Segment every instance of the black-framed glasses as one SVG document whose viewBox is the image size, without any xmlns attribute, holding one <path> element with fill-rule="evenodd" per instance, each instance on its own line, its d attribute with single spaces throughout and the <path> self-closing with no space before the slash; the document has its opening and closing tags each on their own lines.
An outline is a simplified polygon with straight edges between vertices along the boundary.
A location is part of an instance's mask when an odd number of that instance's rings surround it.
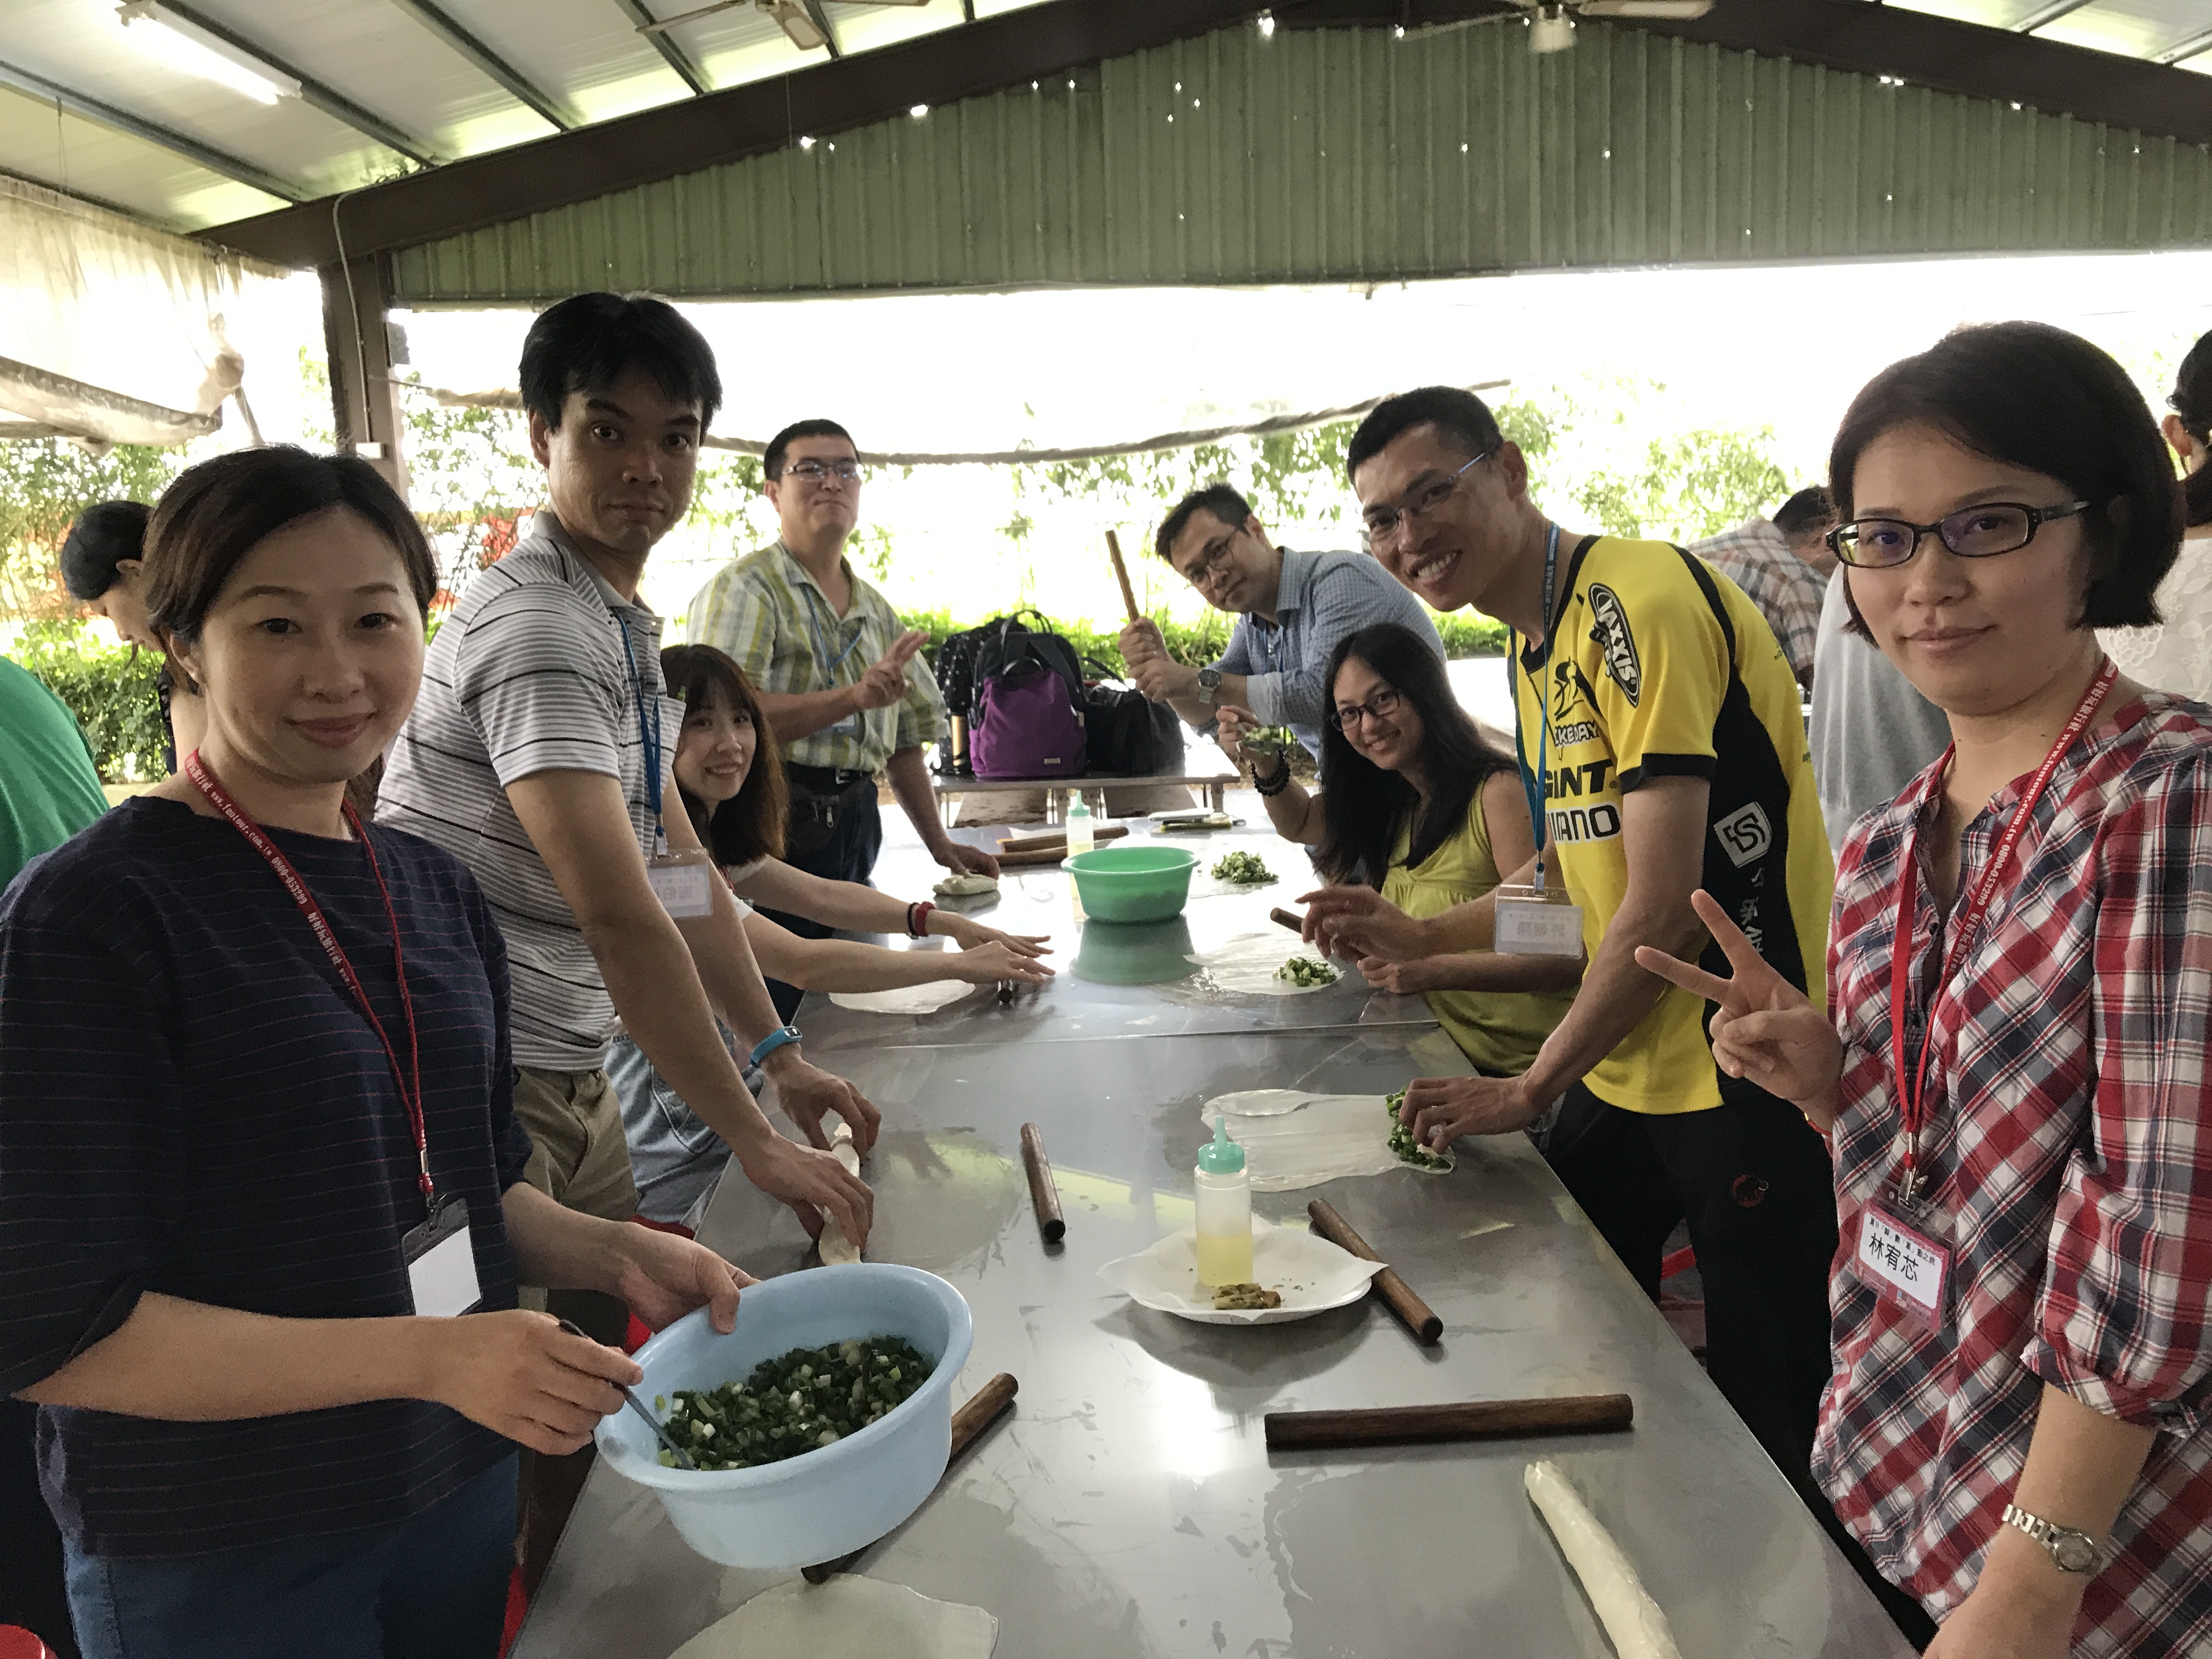
<svg viewBox="0 0 2212 1659">
<path fill-rule="evenodd" d="M 1181 573 L 1194 586 L 1208 587 L 1229 568 L 1231 549 L 1238 531 L 1233 529 L 1205 545 L 1200 558 L 1190 569 Z"/>
<path fill-rule="evenodd" d="M 2094 504 L 2084 499 L 2040 508 L 2014 502 L 1991 502 L 1968 507 L 1928 524 L 1881 518 L 1862 519 L 1836 526 L 1825 539 L 1841 562 L 1861 569 L 1901 567 L 1914 556 L 1923 538 L 1934 532 L 1951 553 L 1964 558 L 1988 557 L 2018 550 L 2031 542 L 2041 524 L 2081 514 Z"/>
<path fill-rule="evenodd" d="M 1363 512 L 1363 527 L 1370 548 L 1394 539 L 1400 530 L 1411 520 L 1426 516 L 1439 508 L 1455 493 L 1466 472 L 1498 453 L 1496 446 L 1471 459 L 1448 477 L 1431 480 L 1411 489 L 1395 505 L 1379 504 Z"/>
<path fill-rule="evenodd" d="M 1345 731 L 1367 719 L 1383 719 L 1395 712 L 1403 703 L 1402 695 L 1393 688 L 1382 687 L 1374 692 L 1365 702 L 1341 705 L 1331 711 L 1329 718 L 1339 731 Z"/>
<path fill-rule="evenodd" d="M 810 485 L 817 486 L 831 477 L 848 483 L 858 483 L 863 477 L 862 468 L 857 461 L 848 460 L 828 465 L 811 459 L 789 465 L 785 470 L 787 476 L 797 477 Z"/>
</svg>

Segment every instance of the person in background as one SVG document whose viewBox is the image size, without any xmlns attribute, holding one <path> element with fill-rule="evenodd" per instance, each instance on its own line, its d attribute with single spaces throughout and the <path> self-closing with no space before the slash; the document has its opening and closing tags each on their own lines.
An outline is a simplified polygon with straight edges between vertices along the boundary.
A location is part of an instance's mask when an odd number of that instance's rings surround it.
<svg viewBox="0 0 2212 1659">
<path fill-rule="evenodd" d="M 1802 687 L 1809 691 L 1815 684 L 1815 639 L 1825 588 L 1838 563 L 1823 538 L 1834 522 L 1834 507 L 1826 489 L 1814 485 L 1795 493 L 1769 520 L 1754 517 L 1736 529 L 1690 545 L 1689 550 L 1733 580 L 1765 615 Z"/>
<path fill-rule="evenodd" d="M 521 1179 L 530 1143 L 510 1110 L 507 954 L 483 890 L 451 854 L 349 811 L 344 789 L 405 719 L 419 684 L 434 559 L 407 507 L 366 462 L 281 447 L 240 451 L 190 468 L 166 492 L 151 526 L 146 599 L 155 629 L 205 699 L 209 730 L 180 775 L 119 806 L 20 875 L 0 899 L 0 1393 L 37 1403 L 45 1498 L 63 1527 L 75 1627 L 88 1659 L 477 1659 L 496 1650 L 514 1560 L 516 1444 L 567 1452 L 641 1376 L 628 1358 L 515 1307 L 517 1281 L 599 1288 L 658 1327 L 702 1304 L 729 1330 L 744 1276 L 697 1244 L 566 1212 Z"/>
<path fill-rule="evenodd" d="M 869 886 L 824 880 L 795 869 L 778 857 L 785 822 L 781 775 L 771 729 L 742 670 L 711 646 L 672 646 L 661 653 L 665 678 L 685 708 L 672 769 L 684 811 L 743 906 L 765 902 L 846 930 L 951 939 L 957 952 L 895 951 L 858 942 L 800 938 L 757 913 L 746 917 L 749 935 L 765 970 L 811 990 L 867 991 L 954 978 L 976 984 L 1043 981 L 1053 974 L 1041 961 L 1045 939 L 1016 937 L 925 901 L 907 903 Z M 728 1150 L 625 1036 L 611 1051 L 607 1070 L 620 1097 L 641 1218 L 694 1231 L 727 1161 Z"/>
<path fill-rule="evenodd" d="M 947 870 L 997 876 L 997 860 L 981 849 L 953 841 L 944 827 L 922 750 L 945 737 L 945 708 L 927 660 L 917 654 L 927 635 L 904 628 L 885 596 L 854 573 L 845 550 L 857 524 L 864 475 L 851 434 L 833 421 L 810 418 L 787 426 L 770 441 L 763 458 L 764 492 L 779 515 L 779 539 L 723 568 L 692 598 L 687 611 L 687 641 L 719 648 L 745 669 L 781 749 L 788 803 L 786 854 L 795 868 L 830 881 L 867 883 L 883 845 L 876 777 L 880 771 L 927 849 Z M 773 912 L 775 921 L 804 937 L 827 937 L 828 926 L 789 912 Z M 778 1010 L 787 1019 L 799 1001 L 799 987 L 774 987 Z"/>
<path fill-rule="evenodd" d="M 1827 1012 L 1751 953 L 1717 906 L 1699 907 L 1733 964 L 1727 978 L 1643 951 L 1645 966 L 1715 1005 L 1716 1061 L 1798 1106 L 1832 1138 L 1845 1241 L 1832 1286 L 1835 1376 L 1824 1395 L 1814 1469 L 1847 1528 L 1919 1605 L 1930 1659 L 2161 1659 L 2212 1649 L 2212 1148 L 2203 1127 L 2212 1118 L 2212 709 L 2121 677 L 2094 630 L 2147 623 L 2181 530 L 2170 464 L 2141 395 L 2118 365 L 2085 339 L 2035 323 L 1966 328 L 1875 377 L 1845 414 L 1831 459 L 1853 621 L 1948 716 L 1955 744 L 1890 805 L 1859 820 L 1839 862 Z"/>
<path fill-rule="evenodd" d="M 1761 612 L 1698 559 L 1666 544 L 1565 532 L 1530 500 L 1526 460 L 1474 393 L 1436 386 L 1385 399 L 1353 434 L 1347 468 L 1377 560 L 1435 609 L 1474 606 L 1513 629 L 1517 755 L 1530 788 L 1547 803 L 1542 854 L 1550 884 L 1577 906 L 1588 963 L 1571 1008 L 1520 1076 L 1415 1079 L 1401 1115 L 1425 1145 L 1525 1129 L 1565 1096 L 1544 1152 L 1569 1192 L 1648 1295 L 1657 1300 L 1662 1248 L 1677 1223 L 1686 1221 L 1705 1285 L 1711 1377 L 1817 1516 L 1826 1510 L 1808 1474 L 1815 1416 L 1828 1370 L 1826 1277 L 1837 1239 L 1827 1149 L 1791 1105 L 1715 1067 L 1698 1000 L 1653 981 L 1632 955 L 1639 945 L 1694 952 L 1705 932 L 1690 902 L 1699 885 L 1719 889 L 1780 975 L 1819 1000 L 1832 870 L 1814 794 L 1797 684 Z M 1418 921 L 1364 886 L 1329 886 L 1308 897 L 1308 934 L 1340 954 L 1404 961 L 1492 948 L 1496 912 L 1490 896 Z M 1516 886 L 1533 880 L 1533 858 L 1506 877 Z"/>
<path fill-rule="evenodd" d="M 1482 897 L 1534 855 L 1528 805 L 1512 756 L 1488 738 L 1454 698 L 1442 659 L 1426 640 L 1397 623 L 1374 623 L 1339 641 L 1327 671 L 1331 705 L 1320 759 L 1328 787 L 1309 791 L 1291 778 L 1286 757 L 1255 762 L 1255 781 L 1274 828 L 1285 839 L 1312 848 L 1315 867 L 1329 881 L 1376 888 L 1384 900 L 1419 920 Z M 1582 968 L 1577 958 L 1477 952 L 1395 961 L 1369 957 L 1358 964 L 1370 983 L 1396 994 L 1419 994 L 1479 1073 L 1498 1078 L 1524 1073 L 1570 1005 Z M 1240 738 L 1259 722 L 1233 704 L 1222 711 L 1220 744 L 1233 761 L 1244 762 Z"/>
<path fill-rule="evenodd" d="M 2146 627 L 2105 629 L 2100 637 L 2112 659 L 2138 684 L 2212 702 L 2212 331 L 2200 337 L 2182 362 L 2161 433 L 2183 466 L 2184 537 L 2176 562 L 2158 588 L 2155 601 L 2160 621 Z"/>
<path fill-rule="evenodd" d="M 681 718 L 663 694 L 659 618 L 638 597 L 650 551 L 689 508 L 699 441 L 720 402 L 720 383 L 708 343 L 672 306 L 650 297 L 588 293 L 539 314 L 526 336 L 519 373 L 534 456 L 545 471 L 549 500 L 517 548 L 471 580 L 428 651 L 421 698 L 387 753 L 376 817 L 447 848 L 483 884 L 514 960 L 514 1109 L 535 1146 L 528 1178 L 566 1207 L 608 1220 L 627 1221 L 636 1202 L 617 1097 L 603 1068 L 617 1019 L 736 1155 L 749 1180 L 792 1206 L 811 1232 L 827 1209 L 857 1244 L 867 1231 L 869 1189 L 829 1153 L 824 1113 L 842 1116 L 865 1153 L 879 1118 L 860 1092 L 804 1059 L 799 1033 L 775 1013 L 732 898 L 706 867 L 687 817 L 669 799 L 666 758 Z M 532 1462 L 524 1571 L 532 1584 L 588 1468 L 588 1453 L 557 1468 Z M 766 1072 L 781 1108 L 815 1145 L 795 1146 L 769 1124 L 724 1043 L 716 1012 Z M 628 1317 L 613 1298 L 584 1294 L 547 1304 L 604 1341 L 622 1341 Z"/>
<path fill-rule="evenodd" d="M 1808 735 L 1825 829 L 1831 847 L 1839 854 L 1853 823 L 1865 812 L 1887 805 L 1948 746 L 1952 731 L 1943 711 L 1929 702 L 1879 648 L 1852 627 L 1845 576 L 1840 568 L 1831 579 L 1824 596 L 1814 650 L 1816 669 L 1811 690 Z"/>
<path fill-rule="evenodd" d="M 144 600 L 143 544 L 150 510 L 143 502 L 121 500 L 95 503 L 81 513 L 65 538 L 58 561 L 64 584 L 70 594 L 111 623 L 121 642 L 161 654 L 149 623 Z M 204 728 L 198 701 L 188 692 L 179 700 L 173 672 L 165 662 L 156 677 L 156 695 L 168 742 L 164 759 L 167 771 L 175 772 L 178 754 L 197 747 Z"/>
<path fill-rule="evenodd" d="M 1263 726 L 1287 726 L 1316 759 L 1322 755 L 1329 712 L 1327 666 L 1341 641 L 1370 623 L 1396 623 L 1424 640 L 1442 659 L 1443 642 L 1429 614 L 1370 556 L 1346 551 L 1301 552 L 1276 545 L 1243 495 L 1225 483 L 1192 491 L 1166 516 L 1155 538 L 1155 551 L 1213 607 L 1237 618 L 1224 655 L 1206 667 L 1193 667 L 1172 660 L 1158 623 L 1147 617 L 1125 624 L 1118 642 L 1134 683 L 1153 701 L 1168 702 L 1191 727 L 1211 735 L 1221 706 L 1231 703 L 1249 711 Z"/>
<path fill-rule="evenodd" d="M 94 823 L 108 805 L 86 738 L 74 714 L 46 684 L 12 660 L 0 657 L 0 890 L 7 886 L 25 866 Z M 13 1624 L 34 1631 L 66 1659 L 75 1656 L 62 1570 L 61 1536 L 52 1515 L 40 1497 L 33 1445 L 36 1407 L 9 1397 L 0 1400 L 0 1625 Z"/>
</svg>

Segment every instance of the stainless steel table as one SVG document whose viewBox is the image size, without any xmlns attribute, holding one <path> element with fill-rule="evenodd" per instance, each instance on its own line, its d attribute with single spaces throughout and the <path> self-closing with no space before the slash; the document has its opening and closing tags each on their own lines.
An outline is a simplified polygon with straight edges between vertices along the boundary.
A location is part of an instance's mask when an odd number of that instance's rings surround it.
<svg viewBox="0 0 2212 1659">
<path fill-rule="evenodd" d="M 1447 1327 L 1440 1346 L 1421 1349 L 1372 1301 L 1292 1324 L 1242 1329 L 1195 1325 L 1135 1307 L 1096 1279 L 1097 1267 L 1187 1222 L 1203 1098 L 1262 1084 L 1377 1093 L 1457 1061 L 1439 1033 L 1397 1025 L 1345 1031 L 1189 1035 L 1174 1040 L 854 1048 L 839 1063 L 884 1109 L 886 1131 L 866 1170 L 879 1197 L 872 1255 L 925 1266 L 957 1284 L 975 1310 L 976 1340 L 955 1399 L 1001 1369 L 1020 1378 L 1017 1403 L 909 1522 L 867 1556 L 860 1570 L 999 1616 L 998 1659 L 1136 1659 L 1136 1656 L 1547 1659 L 1611 1652 L 1578 1587 L 1520 1489 L 1527 1460 L 1556 1457 L 1630 1553 L 1689 1656 L 1904 1656 L 1905 1644 L 1522 1137 L 1473 1145 L 1448 1178 L 1397 1173 L 1257 1199 L 1260 1212 L 1285 1221 L 1326 1195 L 1433 1304 Z M 647 1492 L 600 1468 L 592 1474 L 514 1650 L 518 1659 L 659 1659 L 772 1581 L 692 1556 Z M 1270 1457 L 1261 1439 L 1265 1410 L 1620 1390 L 1633 1395 L 1638 1426 L 1626 1435 Z M 795 1221 L 736 1179 L 720 1189 L 702 1236 L 758 1274 L 795 1268 L 805 1242 Z M 1018 1127 L 1042 1123 L 1069 1218 L 1063 1247 L 1041 1246 L 1018 1161 Z"/>
<path fill-rule="evenodd" d="M 988 986 L 927 1017 L 889 1016 L 842 1009 L 823 998 L 809 997 L 798 1017 L 810 1055 L 833 1070 L 843 1071 L 848 1054 L 885 1045 L 1093 1040 L 1109 1038 L 1434 1023 L 1422 1000 L 1371 991 L 1354 971 L 1328 989 L 1295 997 L 1255 996 L 1223 990 L 1188 959 L 1239 935 L 1263 934 L 1279 942 L 1282 958 L 1312 950 L 1268 918 L 1271 908 L 1297 908 L 1296 897 L 1318 885 L 1305 850 L 1262 829 L 1152 836 L 1139 819 L 1115 846 L 1156 844 L 1186 848 L 1200 859 L 1189 902 L 1178 921 L 1146 927 L 1085 923 L 1068 874 L 1060 866 L 1006 869 L 997 901 L 949 906 L 1010 933 L 1049 935 L 1058 977 L 1043 988 L 1021 989 L 1012 1006 L 1001 1006 Z M 924 896 L 945 872 L 915 841 L 886 846 L 874 884 L 905 899 Z M 1222 854 L 1233 849 L 1258 854 L 1279 880 L 1255 889 L 1234 889 L 1206 873 Z M 994 850 L 1002 830 L 969 830 L 960 838 Z M 1100 976 L 1151 978 L 1151 983 L 1113 983 Z"/>
</svg>

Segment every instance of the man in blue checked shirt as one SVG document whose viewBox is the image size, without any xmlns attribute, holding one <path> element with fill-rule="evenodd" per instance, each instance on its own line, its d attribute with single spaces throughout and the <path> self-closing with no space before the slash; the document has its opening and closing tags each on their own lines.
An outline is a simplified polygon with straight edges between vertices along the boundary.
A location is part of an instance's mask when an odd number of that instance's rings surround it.
<svg viewBox="0 0 2212 1659">
<path fill-rule="evenodd" d="M 1249 710 L 1262 726 L 1288 726 L 1311 755 L 1320 755 L 1322 723 L 1328 709 L 1326 666 L 1338 642 L 1372 623 L 1397 622 L 1426 640 L 1443 656 L 1441 637 L 1425 609 L 1370 556 L 1349 551 L 1298 552 L 1275 545 L 1241 493 L 1220 483 L 1187 495 L 1164 520 L 1154 549 L 1216 609 L 1238 617 L 1224 654 L 1203 669 L 1172 661 L 1158 624 L 1147 617 L 1131 622 L 1121 632 L 1119 643 L 1133 679 L 1149 699 L 1170 703 L 1193 728 L 1212 735 L 1224 705 Z"/>
</svg>

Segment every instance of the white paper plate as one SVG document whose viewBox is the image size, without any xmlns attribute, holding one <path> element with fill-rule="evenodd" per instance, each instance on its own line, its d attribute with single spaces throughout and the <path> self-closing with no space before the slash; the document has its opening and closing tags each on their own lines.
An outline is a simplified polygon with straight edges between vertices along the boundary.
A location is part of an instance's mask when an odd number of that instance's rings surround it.
<svg viewBox="0 0 2212 1659">
<path fill-rule="evenodd" d="M 1098 1275 L 1145 1307 L 1199 1322 L 1224 1325 L 1267 1324 L 1291 1322 L 1353 1303 L 1367 1294 L 1371 1279 L 1387 1264 L 1362 1261 L 1323 1238 L 1293 1229 L 1278 1227 L 1256 1216 L 1253 1219 L 1255 1282 L 1282 1295 L 1282 1306 L 1269 1310 L 1216 1310 L 1212 1291 L 1197 1282 L 1194 1232 L 1187 1230 L 1162 1237 L 1146 1251 L 1105 1264 Z"/>
</svg>

